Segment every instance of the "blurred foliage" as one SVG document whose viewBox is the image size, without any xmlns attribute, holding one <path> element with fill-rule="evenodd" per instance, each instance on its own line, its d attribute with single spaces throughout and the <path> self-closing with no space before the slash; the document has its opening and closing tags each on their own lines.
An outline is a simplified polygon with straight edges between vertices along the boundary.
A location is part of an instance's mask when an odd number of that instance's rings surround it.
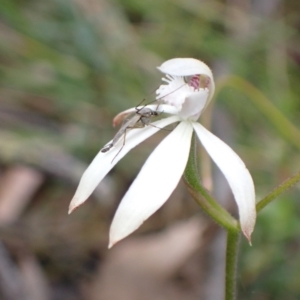
<svg viewBox="0 0 300 300">
<path fill-rule="evenodd" d="M 160 75 L 155 68 L 167 59 L 175 57 L 194 57 L 202 60 L 212 67 L 217 83 L 225 78 L 229 80 L 220 90 L 213 108 L 222 111 L 229 117 L 233 127 L 234 149 L 241 155 L 253 176 L 259 199 L 285 179 L 300 169 L 299 158 L 299 140 L 293 143 L 280 128 L 280 119 L 275 127 L 270 114 L 261 112 L 258 106 L 249 99 L 249 90 L 244 86 L 237 89 L 230 84 L 230 74 L 241 78 L 262 93 L 296 128 L 300 129 L 300 67 L 300 20 L 299 16 L 300 2 L 284 0 L 272 1 L 171 0 L 153 1 L 125 0 L 121 1 L 71 0 L 38 1 L 0 0 L 0 158 L 3 168 L 20 162 L 42 168 L 30 155 L 38 145 L 48 149 L 54 148 L 74 158 L 78 163 L 87 164 L 101 147 L 111 138 L 115 131 L 111 125 L 111 119 L 117 112 L 140 103 L 142 99 L 153 100 L 155 88 L 159 85 Z M 264 209 L 259 217 L 251 248 L 243 244 L 239 282 L 241 299 L 299 299 L 300 254 L 299 197 L 300 191 L 299 186 Z M 122 188 L 117 191 L 119 197 L 137 171 L 148 150 L 143 146 L 117 166 L 112 176 Z M 67 183 L 51 182 L 43 201 L 53 203 L 57 197 L 57 189 L 71 190 Z M 67 209 L 68 198 L 61 209 Z M 152 149 L 156 142 L 149 142 Z"/>
</svg>

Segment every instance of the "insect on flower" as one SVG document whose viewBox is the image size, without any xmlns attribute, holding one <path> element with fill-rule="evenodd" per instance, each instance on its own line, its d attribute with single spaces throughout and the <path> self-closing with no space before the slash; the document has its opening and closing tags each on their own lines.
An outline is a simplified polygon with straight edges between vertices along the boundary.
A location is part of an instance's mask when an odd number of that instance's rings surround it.
<svg viewBox="0 0 300 300">
<path fill-rule="evenodd" d="M 162 112 L 157 111 L 150 108 L 145 105 L 141 107 L 137 106 L 134 115 L 129 117 L 124 120 L 122 125 L 112 140 L 100 150 L 103 154 L 107 152 L 119 142 L 122 136 L 123 136 L 123 144 L 119 151 L 118 152 L 115 157 L 120 153 L 123 148 L 125 144 L 126 138 L 126 134 L 127 130 L 135 128 L 142 128 L 146 126 L 150 125 L 152 117 L 160 115 Z M 158 110 L 159 105 L 158 103 L 157 108 Z"/>
<path fill-rule="evenodd" d="M 121 148 L 115 157 L 120 153 L 125 144 L 126 138 L 126 133 L 128 129 L 139 128 L 143 128 L 149 125 L 156 127 L 155 125 L 151 124 L 151 120 L 153 116 L 158 116 L 163 113 L 163 110 L 159 110 L 161 104 L 159 101 L 162 100 L 158 98 L 150 103 L 154 102 L 154 101 L 158 101 L 158 104 L 154 110 L 146 105 L 139 107 L 139 106 L 144 100 L 137 106 L 135 108 L 135 112 L 132 114 L 131 112 L 131 117 L 124 119 L 121 127 L 114 137 L 112 141 L 105 145 L 99 152 L 105 153 L 107 152 L 116 145 L 123 135 L 123 144 Z M 119 124 L 124 117 L 126 115 L 127 111 L 119 114 L 114 118 L 113 123 L 114 127 Z M 178 87 L 173 91 L 164 96 L 169 95 L 186 85 L 188 83 L 184 83 Z M 190 81 L 194 80 L 191 77 Z M 162 128 L 157 127 L 161 130 Z"/>
</svg>

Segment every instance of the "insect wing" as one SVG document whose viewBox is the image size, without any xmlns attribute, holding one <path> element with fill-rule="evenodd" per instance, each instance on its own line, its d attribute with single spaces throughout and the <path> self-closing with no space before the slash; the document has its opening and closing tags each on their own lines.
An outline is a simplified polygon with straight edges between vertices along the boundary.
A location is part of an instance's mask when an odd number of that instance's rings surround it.
<svg viewBox="0 0 300 300">
<path fill-rule="evenodd" d="M 140 118 L 140 116 L 135 114 L 130 118 L 126 119 L 123 123 L 121 127 L 114 137 L 112 142 L 114 146 L 117 142 L 118 142 L 127 129 L 132 127 L 137 123 Z"/>
</svg>

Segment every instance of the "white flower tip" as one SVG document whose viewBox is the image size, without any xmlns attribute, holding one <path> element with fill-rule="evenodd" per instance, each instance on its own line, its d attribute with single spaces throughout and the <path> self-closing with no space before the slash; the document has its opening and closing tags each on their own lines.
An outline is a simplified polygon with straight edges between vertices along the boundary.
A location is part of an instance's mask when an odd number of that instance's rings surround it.
<svg viewBox="0 0 300 300">
<path fill-rule="evenodd" d="M 68 213 L 69 214 L 70 214 L 79 206 L 77 205 L 74 203 L 73 204 L 73 200 L 72 200 L 69 206 Z"/>
<path fill-rule="evenodd" d="M 250 246 L 252 246 L 251 238 L 251 234 L 250 234 L 243 232 L 248 241 Z"/>
<path fill-rule="evenodd" d="M 108 249 L 110 249 L 118 242 L 114 242 L 110 241 L 108 247 Z"/>
<path fill-rule="evenodd" d="M 108 249 L 112 248 L 113 246 L 128 236 L 141 226 L 143 222 L 144 221 L 135 223 L 135 219 L 131 220 L 133 221 L 128 223 L 130 224 L 124 224 L 124 221 L 123 223 L 121 219 L 120 221 L 117 219 L 115 217 L 111 225 L 109 236 L 109 242 Z"/>
<path fill-rule="evenodd" d="M 69 214 L 70 214 L 82 204 L 85 202 L 85 199 L 83 202 L 81 197 L 80 199 L 76 194 L 71 201 L 69 206 L 68 213 Z"/>
<path fill-rule="evenodd" d="M 251 247 L 252 245 L 251 240 L 251 236 L 253 232 L 255 224 L 256 218 L 256 213 L 250 215 L 247 221 L 245 222 L 241 222 L 241 225 L 242 231 L 244 235 L 248 241 Z"/>
<path fill-rule="evenodd" d="M 110 232 L 109 242 L 108 247 L 108 249 L 110 249 L 119 242 L 125 238 L 129 235 L 134 231 L 136 230 L 133 230 L 133 231 L 118 235 L 116 233 L 115 235 Z"/>
</svg>

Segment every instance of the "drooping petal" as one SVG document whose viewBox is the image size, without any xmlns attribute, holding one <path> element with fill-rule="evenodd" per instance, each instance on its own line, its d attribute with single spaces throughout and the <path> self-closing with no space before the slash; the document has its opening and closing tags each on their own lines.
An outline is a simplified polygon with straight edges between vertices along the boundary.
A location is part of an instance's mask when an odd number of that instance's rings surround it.
<svg viewBox="0 0 300 300">
<path fill-rule="evenodd" d="M 178 116 L 174 116 L 151 123 L 148 127 L 135 129 L 131 129 L 126 135 L 126 140 L 124 146 L 123 145 L 124 140 L 122 137 L 115 147 L 111 148 L 108 152 L 104 153 L 100 151 L 84 173 L 81 179 L 78 187 L 69 207 L 69 214 L 76 208 L 87 200 L 87 199 L 92 193 L 96 187 L 100 182 L 119 160 L 134 147 L 155 133 L 162 128 L 179 120 Z M 121 151 L 120 150 L 123 147 Z"/>
<path fill-rule="evenodd" d="M 177 185 L 184 171 L 188 158 L 191 140 L 192 130 L 192 125 L 188 122 L 182 122 L 160 143 L 147 160 L 137 177 L 123 198 L 118 208 L 113 220 L 110 231 L 110 247 L 133 232 L 149 217 L 165 203 Z"/>
<path fill-rule="evenodd" d="M 237 154 L 226 144 L 206 129 L 200 123 L 193 122 L 193 126 L 203 146 L 204 146 L 208 153 L 223 173 L 229 183 L 238 206 L 241 227 L 244 234 L 250 242 L 256 219 L 255 198 L 255 192 L 252 178 L 248 170 L 243 162 Z"/>
<path fill-rule="evenodd" d="M 113 127 L 118 126 L 128 114 L 132 113 L 136 113 L 139 109 L 141 109 L 145 107 L 149 108 L 160 113 L 175 114 L 179 113 L 178 112 L 178 110 L 174 107 L 170 105 L 162 104 L 155 104 L 157 105 L 152 105 L 142 106 L 131 108 L 124 111 L 115 116 L 113 120 Z"/>
</svg>

